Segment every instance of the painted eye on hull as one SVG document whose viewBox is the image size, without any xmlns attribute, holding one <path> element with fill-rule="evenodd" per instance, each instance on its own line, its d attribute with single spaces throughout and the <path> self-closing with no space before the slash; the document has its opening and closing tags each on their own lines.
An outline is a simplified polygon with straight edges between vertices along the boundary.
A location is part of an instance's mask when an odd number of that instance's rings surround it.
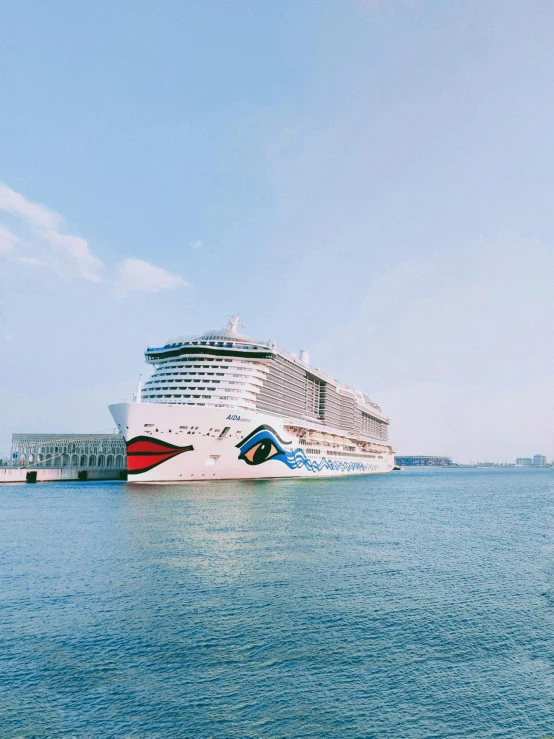
<svg viewBox="0 0 554 739">
<path fill-rule="evenodd" d="M 268 460 L 277 455 L 282 453 L 271 440 L 266 438 L 250 447 L 247 451 L 243 452 L 239 457 L 251 465 L 258 465 Z"/>
<path fill-rule="evenodd" d="M 276 458 L 282 461 L 286 458 L 286 452 L 284 446 L 290 443 L 281 439 L 275 431 L 270 427 L 265 425 L 259 427 L 252 432 L 244 439 L 236 445 L 240 451 L 239 458 L 250 465 L 259 465 L 271 459 Z"/>
</svg>

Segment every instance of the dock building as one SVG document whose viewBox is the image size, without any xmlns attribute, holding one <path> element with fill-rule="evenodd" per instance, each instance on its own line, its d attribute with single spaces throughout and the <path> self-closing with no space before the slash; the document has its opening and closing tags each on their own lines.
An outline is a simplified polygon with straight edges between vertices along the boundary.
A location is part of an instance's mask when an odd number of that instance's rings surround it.
<svg viewBox="0 0 554 739">
<path fill-rule="evenodd" d="M 69 467 L 92 468 L 114 468 L 125 469 L 127 464 L 125 442 L 123 436 L 116 434 L 30 434 L 18 433 L 12 435 L 12 442 L 10 460 L 11 466 L 24 467 Z"/>
</svg>

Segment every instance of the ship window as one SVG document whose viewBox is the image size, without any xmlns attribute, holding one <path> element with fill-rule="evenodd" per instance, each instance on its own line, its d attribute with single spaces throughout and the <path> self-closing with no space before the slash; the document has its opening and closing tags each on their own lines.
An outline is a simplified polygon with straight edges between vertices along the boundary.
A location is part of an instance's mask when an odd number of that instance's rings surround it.
<svg viewBox="0 0 554 739">
<path fill-rule="evenodd" d="M 230 427 L 224 427 L 224 428 L 221 433 L 220 432 L 219 438 L 223 438 L 227 435 L 230 430 Z"/>
</svg>

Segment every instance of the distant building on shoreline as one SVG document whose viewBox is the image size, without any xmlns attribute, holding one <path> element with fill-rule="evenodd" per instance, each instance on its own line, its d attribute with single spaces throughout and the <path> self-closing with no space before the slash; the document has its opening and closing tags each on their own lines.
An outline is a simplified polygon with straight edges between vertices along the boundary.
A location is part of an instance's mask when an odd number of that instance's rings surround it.
<svg viewBox="0 0 554 739">
<path fill-rule="evenodd" d="M 113 468 L 126 469 L 126 443 L 120 434 L 13 434 L 10 461 L 11 466 L 24 467 L 69 467 L 92 468 Z"/>
<path fill-rule="evenodd" d="M 452 459 L 450 457 L 430 456 L 395 456 L 395 464 L 400 467 L 411 466 L 437 466 L 444 467 L 453 465 Z"/>
<path fill-rule="evenodd" d="M 516 466 L 532 466 L 533 462 L 532 458 L 516 458 Z"/>
<path fill-rule="evenodd" d="M 516 458 L 516 466 L 520 466 L 529 467 L 531 466 L 536 467 L 543 467 L 548 466 L 547 459 L 545 455 L 536 454 L 533 458 Z"/>
</svg>

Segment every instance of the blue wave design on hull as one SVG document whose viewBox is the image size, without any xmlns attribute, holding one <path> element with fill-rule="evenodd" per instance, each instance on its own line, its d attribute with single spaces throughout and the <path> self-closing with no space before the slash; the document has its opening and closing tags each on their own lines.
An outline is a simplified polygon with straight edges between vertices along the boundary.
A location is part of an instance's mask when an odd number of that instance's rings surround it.
<svg viewBox="0 0 554 739">
<path fill-rule="evenodd" d="M 358 461 L 350 461 L 332 460 L 326 457 L 319 459 L 309 459 L 301 448 L 285 452 L 284 455 L 279 455 L 277 458 L 282 461 L 291 469 L 305 468 L 310 471 L 317 472 L 324 470 L 345 472 L 373 470 L 377 469 L 377 465 L 366 464 Z"/>
</svg>

